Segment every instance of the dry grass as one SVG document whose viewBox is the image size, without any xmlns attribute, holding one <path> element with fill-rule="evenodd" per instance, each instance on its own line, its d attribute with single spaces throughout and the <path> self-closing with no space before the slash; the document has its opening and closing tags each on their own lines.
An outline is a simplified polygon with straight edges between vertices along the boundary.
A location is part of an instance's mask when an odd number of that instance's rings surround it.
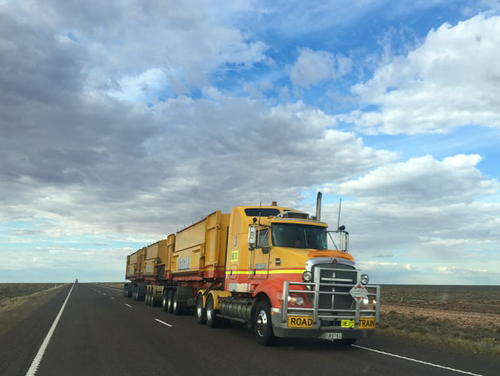
<svg viewBox="0 0 500 376">
<path fill-rule="evenodd" d="M 116 283 L 110 282 L 112 283 L 97 283 L 97 285 L 98 285 L 120 290 L 123 290 L 124 286 L 124 282 L 120 283 Z"/>
<path fill-rule="evenodd" d="M 0 285 L 0 335 L 1 335 L 19 323 L 36 309 L 50 299 L 64 284 L 38 284 L 34 283 L 26 284 L 9 284 L 5 283 Z"/>
<path fill-rule="evenodd" d="M 387 285 L 382 287 L 381 302 L 381 321 L 378 332 L 383 335 L 387 335 L 413 339 L 419 341 L 463 349 L 480 353 L 495 355 L 500 355 L 500 290 L 499 286 L 401 286 Z"/>
</svg>

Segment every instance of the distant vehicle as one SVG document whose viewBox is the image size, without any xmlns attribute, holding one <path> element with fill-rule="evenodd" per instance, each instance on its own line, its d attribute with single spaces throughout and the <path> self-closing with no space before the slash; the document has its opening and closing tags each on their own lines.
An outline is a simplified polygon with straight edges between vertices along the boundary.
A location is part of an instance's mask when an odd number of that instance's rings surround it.
<svg viewBox="0 0 500 376">
<path fill-rule="evenodd" d="M 319 192 L 315 217 L 293 209 L 279 206 L 274 202 L 269 206 L 236 206 L 229 215 L 216 211 L 198 222 L 166 238 L 139 250 L 127 257 L 126 279 L 132 282 L 124 285 L 124 295 L 152 306 L 162 306 L 164 310 L 178 315 L 193 308 L 198 322 L 213 327 L 224 326 L 229 320 L 246 323 L 253 328 L 256 340 L 262 345 L 272 345 L 277 337 L 300 338 L 319 338 L 347 345 L 353 344 L 357 338 L 367 338 L 372 334 L 379 321 L 380 286 L 368 285 L 368 276 L 356 269 L 354 259 L 348 252 L 348 235 L 343 225 L 334 231 L 327 231 L 327 224 L 320 221 L 321 195 Z M 335 245 L 334 236 L 338 237 L 340 248 L 328 250 L 328 235 Z"/>
<path fill-rule="evenodd" d="M 75 284 L 78 283 L 78 279 L 75 279 Z"/>
</svg>

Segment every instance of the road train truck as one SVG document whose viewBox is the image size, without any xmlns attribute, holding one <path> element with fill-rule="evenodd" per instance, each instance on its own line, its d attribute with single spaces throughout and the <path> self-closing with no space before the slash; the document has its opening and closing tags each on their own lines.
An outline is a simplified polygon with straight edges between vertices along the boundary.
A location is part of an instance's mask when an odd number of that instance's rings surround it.
<svg viewBox="0 0 500 376">
<path fill-rule="evenodd" d="M 263 345 L 272 345 L 277 337 L 298 338 L 319 338 L 346 345 L 371 335 L 379 321 L 380 287 L 368 284 L 368 276 L 356 268 L 354 259 L 348 252 L 348 233 L 343 225 L 332 231 L 321 220 L 321 194 L 319 194 L 315 216 L 290 208 L 277 206 L 275 202 L 268 206 L 236 206 L 227 215 L 218 210 L 199 221 L 155 243 L 140 249 L 127 257 L 126 279 L 131 282 L 125 284 L 124 295 L 152 306 L 161 306 L 164 310 L 177 315 L 193 310 L 198 323 L 213 327 L 223 327 L 231 321 L 246 323 L 253 331 L 257 342 Z"/>
</svg>

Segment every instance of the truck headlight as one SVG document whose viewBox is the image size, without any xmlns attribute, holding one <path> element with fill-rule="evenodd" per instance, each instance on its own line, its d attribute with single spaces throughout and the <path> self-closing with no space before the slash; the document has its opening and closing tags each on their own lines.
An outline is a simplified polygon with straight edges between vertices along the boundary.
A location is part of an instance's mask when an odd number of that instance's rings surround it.
<svg viewBox="0 0 500 376">
<path fill-rule="evenodd" d="M 299 295 L 294 295 L 296 296 L 289 296 L 288 299 L 289 304 L 293 306 L 295 305 L 300 306 L 304 305 L 305 301 L 304 297 Z"/>
<path fill-rule="evenodd" d="M 361 277 L 361 282 L 364 286 L 365 285 L 369 283 L 369 278 L 368 274 L 362 274 Z"/>
<path fill-rule="evenodd" d="M 305 271 L 303 274 L 303 278 L 304 282 L 309 282 L 311 281 L 313 276 L 311 271 Z"/>
<path fill-rule="evenodd" d="M 300 306 L 304 305 L 305 300 L 304 299 L 302 296 L 297 296 L 295 302 L 296 305 Z"/>
</svg>

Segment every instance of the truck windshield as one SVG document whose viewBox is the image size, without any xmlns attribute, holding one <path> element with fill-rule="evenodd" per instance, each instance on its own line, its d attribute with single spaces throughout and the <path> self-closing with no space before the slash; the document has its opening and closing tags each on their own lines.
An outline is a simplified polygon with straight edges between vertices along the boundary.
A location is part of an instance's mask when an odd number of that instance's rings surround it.
<svg viewBox="0 0 500 376">
<path fill-rule="evenodd" d="M 272 228 L 272 242 L 274 246 L 290 247 L 295 248 L 309 248 L 321 250 L 327 250 L 327 235 L 326 228 L 322 227 L 306 225 L 273 223 Z"/>
</svg>

